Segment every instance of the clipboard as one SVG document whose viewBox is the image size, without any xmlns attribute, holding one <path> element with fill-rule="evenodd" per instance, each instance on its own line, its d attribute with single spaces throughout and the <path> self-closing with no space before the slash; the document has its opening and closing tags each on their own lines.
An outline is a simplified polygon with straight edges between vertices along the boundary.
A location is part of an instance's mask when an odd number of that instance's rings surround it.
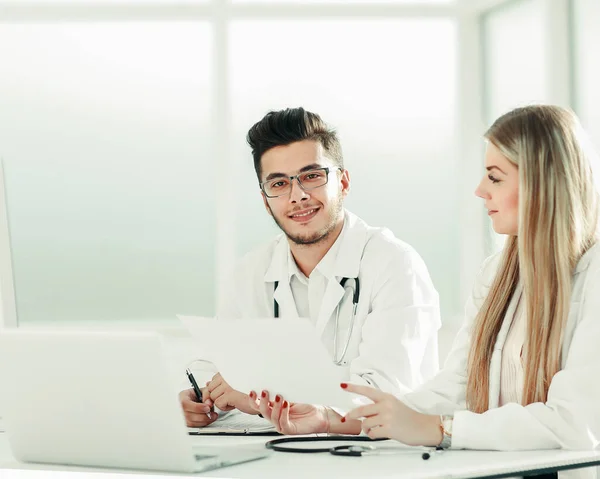
<svg viewBox="0 0 600 479">
<path fill-rule="evenodd" d="M 188 433 L 191 436 L 281 436 L 282 434 L 276 431 L 254 431 L 249 428 L 245 429 L 213 428 L 194 428 L 194 430 L 189 430 L 193 428 L 188 428 Z"/>
</svg>

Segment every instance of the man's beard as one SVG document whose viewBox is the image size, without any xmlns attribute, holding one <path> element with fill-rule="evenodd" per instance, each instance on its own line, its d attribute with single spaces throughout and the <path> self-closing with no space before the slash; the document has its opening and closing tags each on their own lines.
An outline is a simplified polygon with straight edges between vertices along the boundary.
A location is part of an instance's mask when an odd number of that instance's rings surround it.
<svg viewBox="0 0 600 479">
<path fill-rule="evenodd" d="M 282 230 L 291 241 L 298 245 L 311 245 L 319 243 L 326 240 L 335 229 L 342 214 L 343 206 L 342 195 L 340 194 L 330 205 L 329 209 L 325 212 L 327 215 L 327 223 L 321 230 L 308 235 L 294 235 L 285 229 L 275 216 L 270 208 L 272 218 L 280 229 Z"/>
</svg>

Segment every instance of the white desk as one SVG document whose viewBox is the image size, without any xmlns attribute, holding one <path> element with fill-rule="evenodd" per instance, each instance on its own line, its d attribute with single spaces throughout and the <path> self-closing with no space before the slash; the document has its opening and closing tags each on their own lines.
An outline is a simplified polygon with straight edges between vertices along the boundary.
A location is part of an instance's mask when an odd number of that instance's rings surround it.
<svg viewBox="0 0 600 479">
<path fill-rule="evenodd" d="M 581 464 L 593 462 L 600 463 L 600 452 L 551 450 L 547 451 L 505 452 L 466 451 L 449 451 L 434 455 L 429 461 L 424 461 L 419 453 L 388 456 L 338 457 L 327 454 L 301 454 L 274 452 L 269 458 L 195 475 L 200 477 L 252 479 L 324 477 L 364 478 L 409 478 L 413 479 L 444 478 L 471 478 L 496 477 L 511 467 L 529 472 L 541 463 L 550 468 L 570 459 Z M 134 474 L 138 477 L 175 477 L 179 474 L 156 473 L 61 466 L 26 464 L 17 463 L 12 456 L 5 434 L 0 433 L 0 479 L 82 479 L 91 475 L 99 479 L 122 478 L 124 474 Z M 221 445 L 252 444 L 258 448 L 264 447 L 265 438 L 224 437 L 193 437 L 194 444 Z"/>
</svg>

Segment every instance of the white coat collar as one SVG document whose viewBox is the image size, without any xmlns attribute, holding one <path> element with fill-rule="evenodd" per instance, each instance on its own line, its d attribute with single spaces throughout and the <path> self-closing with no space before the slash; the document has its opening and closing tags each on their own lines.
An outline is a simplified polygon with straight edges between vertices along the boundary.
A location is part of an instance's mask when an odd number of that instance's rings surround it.
<svg viewBox="0 0 600 479">
<path fill-rule="evenodd" d="M 347 230 L 347 222 L 344 218 L 344 222 L 342 230 L 333 244 L 315 268 L 322 276 L 328 279 L 332 278 L 334 275 L 334 270 L 337 254 L 340 248 L 340 244 L 343 242 L 343 238 Z M 291 283 L 292 278 L 295 274 L 301 282 L 307 284 L 307 278 L 300 270 L 292 254 L 291 249 L 288 247 L 287 263 L 288 267 L 288 281 Z"/>
<path fill-rule="evenodd" d="M 323 269 L 319 269 L 324 276 L 341 278 L 343 277 L 354 278 L 358 276 L 362 255 L 365 245 L 367 233 L 367 226 L 362 220 L 352 213 L 345 211 L 345 224 L 340 236 L 332 248 L 337 247 L 338 251 L 333 251 L 335 258 L 331 265 L 326 264 Z M 265 282 L 289 282 L 289 272 L 288 257 L 291 258 L 289 244 L 285 235 L 281 233 L 274 248 L 270 263 L 263 278 Z M 322 259 L 327 260 L 328 254 Z"/>
<path fill-rule="evenodd" d="M 303 272 L 299 268 L 293 256 L 290 248 L 288 248 L 287 262 L 288 278 L 288 282 L 292 283 L 291 282 L 292 278 L 294 275 L 303 283 L 307 283 L 307 279 Z"/>
<path fill-rule="evenodd" d="M 343 277 L 352 278 L 358 277 L 363 254 L 367 241 L 368 227 L 364 222 L 354 215 L 346 211 L 344 228 L 339 238 L 339 248 L 335 257 L 327 286 L 323 298 L 315 326 L 318 334 L 322 334 L 333 313 L 344 296 L 344 289 L 339 282 Z M 274 249 L 270 264 L 264 277 L 265 282 L 280 282 L 274 294 L 274 298 L 283 310 L 283 316 L 291 318 L 298 317 L 297 311 L 289 280 L 288 258 L 290 256 L 288 240 L 281 234 Z"/>
<path fill-rule="evenodd" d="M 575 273 L 579 273 L 587 269 L 595 255 L 600 249 L 600 242 L 596 242 L 591 248 L 589 248 L 587 252 L 583 254 L 575 268 Z"/>
</svg>

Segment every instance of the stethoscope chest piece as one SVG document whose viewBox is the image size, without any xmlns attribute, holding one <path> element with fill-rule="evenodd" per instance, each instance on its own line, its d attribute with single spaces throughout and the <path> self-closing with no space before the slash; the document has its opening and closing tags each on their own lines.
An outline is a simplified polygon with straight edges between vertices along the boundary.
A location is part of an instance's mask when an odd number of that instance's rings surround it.
<svg viewBox="0 0 600 479">
<path fill-rule="evenodd" d="M 370 454 L 368 452 L 375 452 L 376 448 L 371 445 L 343 445 L 331 448 L 329 452 L 333 455 L 344 456 L 350 456 L 357 457 Z"/>
</svg>

